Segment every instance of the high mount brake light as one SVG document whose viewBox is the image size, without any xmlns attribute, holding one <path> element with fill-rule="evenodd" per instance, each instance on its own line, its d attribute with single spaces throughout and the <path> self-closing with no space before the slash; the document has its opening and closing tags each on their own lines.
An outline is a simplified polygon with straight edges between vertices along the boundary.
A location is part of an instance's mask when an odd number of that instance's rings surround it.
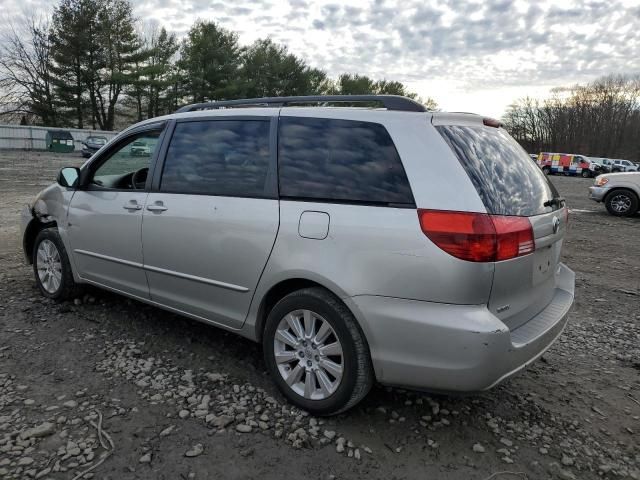
<svg viewBox="0 0 640 480">
<path fill-rule="evenodd" d="M 524 217 L 492 215 L 479 213 L 418 209 L 418 215 L 421 228 L 425 235 L 440 248 L 455 257 L 464 260 L 475 262 L 492 262 L 506 260 L 529 254 L 533 252 L 535 248 L 532 226 L 528 219 Z"/>
<path fill-rule="evenodd" d="M 495 119 L 491 118 L 483 118 L 483 123 L 486 127 L 487 126 L 498 128 L 502 126 L 501 122 Z"/>
</svg>

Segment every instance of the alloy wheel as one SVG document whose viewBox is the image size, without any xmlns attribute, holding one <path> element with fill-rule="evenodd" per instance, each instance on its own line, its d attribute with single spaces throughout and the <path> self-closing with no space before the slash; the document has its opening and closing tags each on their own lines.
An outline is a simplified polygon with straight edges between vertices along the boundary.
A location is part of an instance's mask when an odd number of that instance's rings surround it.
<svg viewBox="0 0 640 480">
<path fill-rule="evenodd" d="M 342 346 L 336 332 L 326 319 L 316 313 L 309 310 L 295 310 L 284 316 L 279 323 L 274 336 L 274 353 L 276 365 L 281 376 L 288 386 L 296 393 L 306 399 L 315 400 L 324 400 L 333 394 L 339 386 L 343 376 L 344 366 L 344 358 Z"/>
<path fill-rule="evenodd" d="M 610 202 L 612 208 L 615 212 L 620 213 L 624 213 L 628 211 L 631 207 L 631 199 L 626 195 L 622 194 L 618 194 L 613 197 Z"/>
<path fill-rule="evenodd" d="M 44 290 L 50 294 L 55 294 L 60 287 L 62 280 L 62 266 L 60 253 L 54 243 L 49 240 L 45 239 L 38 246 L 36 257 L 36 266 L 39 279 Z"/>
</svg>

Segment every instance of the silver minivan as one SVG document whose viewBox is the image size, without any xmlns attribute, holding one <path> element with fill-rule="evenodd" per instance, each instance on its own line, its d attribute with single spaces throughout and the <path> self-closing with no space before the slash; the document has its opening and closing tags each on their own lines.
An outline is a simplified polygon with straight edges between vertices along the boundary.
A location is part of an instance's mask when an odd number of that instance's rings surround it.
<svg viewBox="0 0 640 480">
<path fill-rule="evenodd" d="M 94 285 L 237 333 L 263 344 L 266 365 L 278 387 L 291 402 L 314 414 L 327 415 L 345 411 L 363 398 L 374 382 L 440 392 L 488 390 L 541 356 L 563 331 L 574 296 L 574 273 L 559 261 L 568 218 L 564 201 L 527 153 L 493 120 L 470 114 L 434 113 L 408 98 L 390 96 L 278 97 L 199 104 L 184 107 L 174 114 L 138 123 L 119 134 L 80 168 L 63 168 L 56 184 L 46 188 L 22 214 L 24 251 L 43 296 L 58 300 L 74 298 L 82 284 Z"/>
</svg>

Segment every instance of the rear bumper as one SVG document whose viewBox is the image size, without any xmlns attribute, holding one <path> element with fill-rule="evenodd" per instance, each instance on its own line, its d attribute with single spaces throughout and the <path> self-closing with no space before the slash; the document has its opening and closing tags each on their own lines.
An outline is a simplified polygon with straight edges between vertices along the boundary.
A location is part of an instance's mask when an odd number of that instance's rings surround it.
<svg viewBox="0 0 640 480">
<path fill-rule="evenodd" d="M 454 305 L 375 296 L 359 296 L 350 298 L 368 340 L 377 379 L 380 383 L 434 391 L 455 392 L 469 392 L 489 389 L 524 368 L 542 355 L 560 335 L 565 327 L 574 297 L 575 274 L 561 263 L 556 274 L 556 290 L 552 300 L 547 307 L 521 326 L 512 331 L 488 310 L 486 305 Z"/>
<path fill-rule="evenodd" d="M 602 202 L 604 198 L 609 190 L 609 188 L 604 187 L 592 186 L 588 188 L 590 193 L 589 198 L 597 202 Z"/>
</svg>

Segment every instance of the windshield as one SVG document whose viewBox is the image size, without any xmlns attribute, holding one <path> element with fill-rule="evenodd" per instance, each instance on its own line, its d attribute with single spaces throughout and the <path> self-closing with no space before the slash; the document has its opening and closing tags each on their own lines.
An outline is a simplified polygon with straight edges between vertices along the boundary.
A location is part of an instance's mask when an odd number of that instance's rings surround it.
<svg viewBox="0 0 640 480">
<path fill-rule="evenodd" d="M 533 216 L 549 212 L 562 207 L 556 203 L 548 205 L 549 200 L 559 197 L 558 193 L 535 162 L 526 152 L 504 129 L 490 127 L 452 126 L 437 126 L 436 128 L 451 148 L 466 171 L 490 214 L 521 216 Z"/>
</svg>

